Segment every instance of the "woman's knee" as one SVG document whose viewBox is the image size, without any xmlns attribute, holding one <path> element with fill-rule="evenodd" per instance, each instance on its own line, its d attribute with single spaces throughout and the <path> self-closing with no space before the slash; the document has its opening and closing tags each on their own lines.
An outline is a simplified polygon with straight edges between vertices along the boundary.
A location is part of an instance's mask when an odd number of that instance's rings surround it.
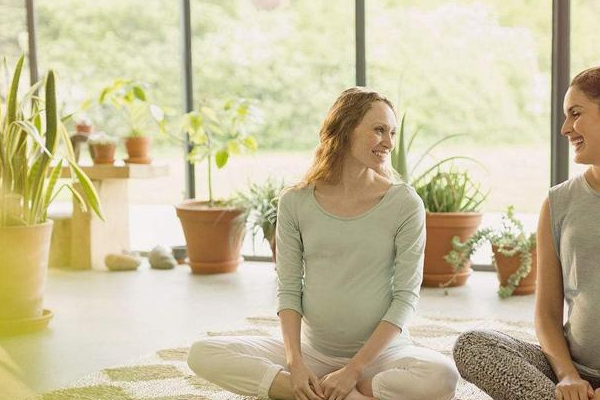
<svg viewBox="0 0 600 400">
<path fill-rule="evenodd" d="M 453 352 L 453 357 L 457 367 L 462 376 L 466 376 L 468 367 L 475 367 L 478 363 L 478 359 L 485 353 L 497 348 L 500 341 L 500 338 L 496 332 L 488 330 L 470 330 L 460 334 L 454 345 Z"/>
<path fill-rule="evenodd" d="M 212 376 L 214 375 L 217 367 L 216 363 L 218 359 L 218 355 L 220 347 L 216 342 L 210 339 L 203 339 L 194 343 L 189 350 L 187 361 L 189 367 L 199 376 L 210 381 Z"/>
<path fill-rule="evenodd" d="M 429 385 L 425 390 L 427 394 L 426 398 L 438 400 L 451 400 L 454 396 L 460 376 L 453 362 L 450 359 L 437 362 L 430 362 L 427 368 L 427 380 L 429 381 Z"/>
</svg>

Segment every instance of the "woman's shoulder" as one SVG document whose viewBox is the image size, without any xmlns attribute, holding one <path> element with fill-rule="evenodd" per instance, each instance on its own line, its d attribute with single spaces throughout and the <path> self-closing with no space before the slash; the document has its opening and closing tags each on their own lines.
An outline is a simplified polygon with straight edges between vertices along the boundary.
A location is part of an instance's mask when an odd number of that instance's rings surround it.
<svg viewBox="0 0 600 400">
<path fill-rule="evenodd" d="M 424 207 L 422 200 L 413 187 L 403 182 L 396 182 L 391 184 L 390 190 L 392 197 L 398 201 L 400 201 L 420 207 Z"/>
<path fill-rule="evenodd" d="M 581 174 L 571 178 L 550 188 L 549 193 L 549 200 L 571 196 L 574 192 L 579 190 L 583 188 L 583 184 L 582 179 L 586 179 Z"/>
<path fill-rule="evenodd" d="M 295 185 L 284 188 L 279 197 L 279 204 L 283 203 L 286 204 L 292 204 L 302 200 L 308 196 L 312 192 L 314 185 Z"/>
</svg>

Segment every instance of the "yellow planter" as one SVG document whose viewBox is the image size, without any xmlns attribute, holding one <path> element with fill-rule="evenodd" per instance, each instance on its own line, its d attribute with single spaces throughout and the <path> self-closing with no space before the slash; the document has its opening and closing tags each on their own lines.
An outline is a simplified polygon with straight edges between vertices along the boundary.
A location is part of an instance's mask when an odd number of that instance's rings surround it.
<svg viewBox="0 0 600 400">
<path fill-rule="evenodd" d="M 30 226 L 0 227 L 0 322 L 27 320 L 37 319 L 43 317 L 43 299 L 45 288 L 51 237 L 53 222 L 50 220 L 41 224 Z"/>
</svg>

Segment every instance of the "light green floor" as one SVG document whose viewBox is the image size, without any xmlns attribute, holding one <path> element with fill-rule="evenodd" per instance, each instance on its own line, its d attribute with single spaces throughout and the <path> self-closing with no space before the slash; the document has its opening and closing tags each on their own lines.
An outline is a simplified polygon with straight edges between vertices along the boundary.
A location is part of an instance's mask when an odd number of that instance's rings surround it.
<svg viewBox="0 0 600 400">
<path fill-rule="evenodd" d="M 245 263 L 236 273 L 216 276 L 193 276 L 185 265 L 170 271 L 152 270 L 144 266 L 139 271 L 114 273 L 101 271 L 50 271 L 45 304 L 56 315 L 50 326 L 45 332 L 17 337 L 0 339 L 0 389 L 7 374 L 1 374 L 11 362 L 17 365 L 23 386 L 37 392 L 58 388 L 94 371 L 138 358 L 159 349 L 189 345 L 201 331 L 233 329 L 242 325 L 246 316 L 275 315 L 275 274 L 272 263 Z M 419 312 L 423 315 L 531 320 L 533 315 L 533 296 L 520 297 L 500 300 L 495 293 L 497 282 L 495 274 L 488 272 L 475 272 L 465 287 L 450 289 L 448 296 L 441 289 L 422 289 Z M 1 388 L 0 400 L 4 400 Z"/>
</svg>

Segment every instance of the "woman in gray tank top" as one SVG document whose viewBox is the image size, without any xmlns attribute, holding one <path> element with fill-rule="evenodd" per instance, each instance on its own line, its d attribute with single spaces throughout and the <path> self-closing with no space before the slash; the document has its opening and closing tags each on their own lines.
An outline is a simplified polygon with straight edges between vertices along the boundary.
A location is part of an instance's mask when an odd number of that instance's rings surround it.
<svg viewBox="0 0 600 400">
<path fill-rule="evenodd" d="M 600 399 L 600 316 L 598 309 L 600 302 L 600 67 L 593 67 L 576 75 L 565 96 L 563 108 L 566 118 L 560 133 L 573 145 L 575 162 L 589 166 L 585 173 L 551 188 L 541 210 L 537 233 L 538 253 L 538 276 L 535 313 L 535 327 L 540 346 L 522 341 L 496 331 L 472 331 L 464 333 L 458 338 L 454 348 L 455 361 L 462 376 L 482 389 L 496 400 L 511 399 L 546 400 L 577 400 Z M 563 326 L 564 301 L 568 305 L 568 315 Z"/>
</svg>

